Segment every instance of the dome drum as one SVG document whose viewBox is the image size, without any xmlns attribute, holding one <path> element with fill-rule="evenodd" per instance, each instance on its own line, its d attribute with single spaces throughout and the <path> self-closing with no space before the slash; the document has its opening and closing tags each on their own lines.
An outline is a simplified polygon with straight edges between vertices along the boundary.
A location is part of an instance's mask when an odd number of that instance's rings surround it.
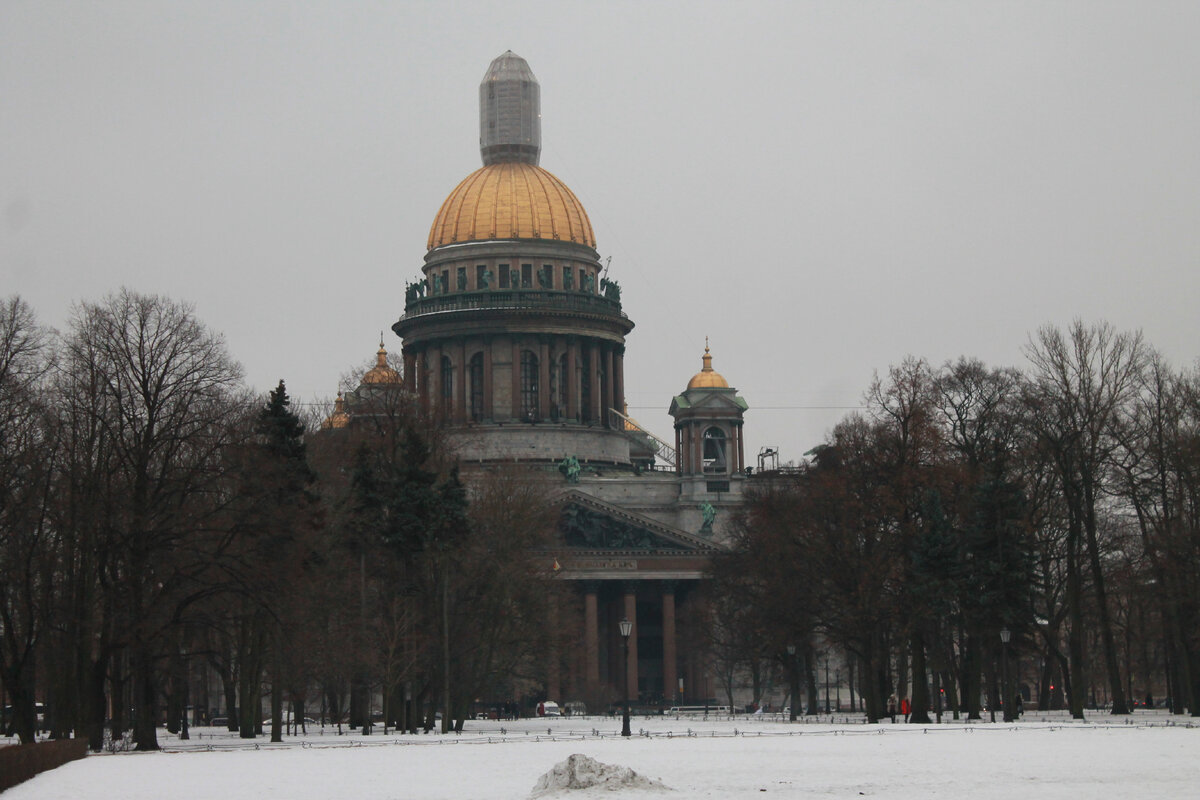
<svg viewBox="0 0 1200 800">
<path fill-rule="evenodd" d="M 415 298 L 406 302 L 404 315 L 392 327 L 402 337 L 412 336 L 409 330 L 416 320 L 436 316 L 454 315 L 453 325 L 480 324 L 491 317 L 507 329 L 528 327 L 519 320 L 526 317 L 530 323 L 566 316 L 577 320 L 590 319 L 607 327 L 614 327 L 623 335 L 633 329 L 633 325 L 621 309 L 620 302 L 602 296 L 564 291 L 507 291 L 501 290 L 454 293 L 435 297 Z"/>
</svg>

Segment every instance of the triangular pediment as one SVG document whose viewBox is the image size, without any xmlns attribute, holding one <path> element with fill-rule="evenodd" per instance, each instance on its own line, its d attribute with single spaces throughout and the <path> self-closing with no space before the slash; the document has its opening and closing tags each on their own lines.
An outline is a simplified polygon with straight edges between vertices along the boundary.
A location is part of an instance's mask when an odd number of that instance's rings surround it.
<svg viewBox="0 0 1200 800">
<path fill-rule="evenodd" d="M 732 389 L 694 389 L 673 398 L 669 411 L 671 415 L 677 417 L 682 414 L 689 416 L 705 412 L 719 412 L 723 415 L 730 413 L 740 414 L 748 410 L 748 403 Z"/>
<path fill-rule="evenodd" d="M 740 408 L 735 400 L 736 395 L 711 393 L 695 400 L 691 406 L 694 409 L 729 409 L 736 410 Z"/>
<path fill-rule="evenodd" d="M 712 553 L 721 549 L 712 542 L 666 524 L 599 499 L 578 490 L 569 490 L 556 500 L 562 511 L 559 522 L 560 546 L 573 550 L 593 552 L 674 555 L 691 555 Z"/>
</svg>

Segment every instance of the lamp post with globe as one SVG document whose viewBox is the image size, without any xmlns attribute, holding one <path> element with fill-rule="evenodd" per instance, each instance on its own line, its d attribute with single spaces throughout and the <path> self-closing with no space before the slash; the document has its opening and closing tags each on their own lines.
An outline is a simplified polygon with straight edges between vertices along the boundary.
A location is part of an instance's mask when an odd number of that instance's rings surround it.
<svg viewBox="0 0 1200 800">
<path fill-rule="evenodd" d="M 621 735 L 625 737 L 631 737 L 630 722 L 629 685 L 629 640 L 632 630 L 632 623 L 628 618 L 623 618 L 618 625 L 622 639 L 624 652 L 623 673 L 623 725 Z"/>
<path fill-rule="evenodd" d="M 1002 643 L 1002 676 L 1001 703 L 1003 711 L 1003 721 L 1010 722 L 1014 721 L 1012 707 L 1008 694 L 1009 690 L 1008 677 L 1008 647 L 1011 637 L 1011 632 L 1006 626 L 1000 630 L 1000 636 Z"/>
<path fill-rule="evenodd" d="M 796 646 L 792 644 L 787 645 L 788 661 L 788 668 L 791 681 L 790 691 L 791 693 L 791 699 L 789 709 L 789 722 L 795 722 L 797 718 L 797 712 L 799 688 L 799 678 L 796 661 Z"/>
</svg>

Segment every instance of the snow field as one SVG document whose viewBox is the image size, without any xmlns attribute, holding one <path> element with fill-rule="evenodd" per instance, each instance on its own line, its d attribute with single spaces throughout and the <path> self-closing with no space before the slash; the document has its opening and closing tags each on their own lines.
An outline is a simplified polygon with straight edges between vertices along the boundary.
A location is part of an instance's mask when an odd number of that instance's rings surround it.
<svg viewBox="0 0 1200 800">
<path fill-rule="evenodd" d="M 1200 728 L 1177 726 L 1047 724 L 910 726 L 793 725 L 748 720 L 692 722 L 693 736 L 685 735 L 689 722 L 672 719 L 635 720 L 632 728 L 652 734 L 623 740 L 607 717 L 480 724 L 462 736 L 312 736 L 279 750 L 258 739 L 259 749 L 92 755 L 9 790 L 3 800 L 99 799 L 144 800 L 211 798 L 222 800 L 323 800 L 348 796 L 357 800 L 451 800 L 528 798 L 539 778 L 573 753 L 581 753 L 606 764 L 627 767 L 670 788 L 666 791 L 640 789 L 567 791 L 545 796 L 614 798 L 660 796 L 696 798 L 804 797 L 971 798 L 1076 798 L 1101 796 L 1193 798 L 1200 790 Z M 234 745 L 218 731 L 199 728 L 200 742 Z"/>
</svg>

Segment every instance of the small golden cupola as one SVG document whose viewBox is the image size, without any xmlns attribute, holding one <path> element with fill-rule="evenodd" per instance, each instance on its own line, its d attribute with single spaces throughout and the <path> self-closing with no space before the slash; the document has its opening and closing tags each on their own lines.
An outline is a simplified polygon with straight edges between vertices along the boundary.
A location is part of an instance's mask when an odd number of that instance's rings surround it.
<svg viewBox="0 0 1200 800">
<path fill-rule="evenodd" d="M 712 357 L 709 350 L 708 338 L 706 336 L 706 344 L 704 353 L 702 357 L 703 365 L 702 370 L 693 376 L 687 385 L 687 389 L 706 388 L 730 388 L 727 380 L 712 368 Z"/>
<path fill-rule="evenodd" d="M 345 410 L 345 402 L 341 392 L 339 390 L 335 402 L 335 408 L 332 414 L 324 420 L 321 426 L 323 430 L 340 429 L 347 427 L 351 419 Z"/>
<path fill-rule="evenodd" d="M 379 349 L 377 353 L 377 360 L 376 365 L 365 373 L 362 380 L 362 384 L 398 384 L 402 383 L 401 375 L 387 364 L 387 352 L 381 337 Z"/>
</svg>

